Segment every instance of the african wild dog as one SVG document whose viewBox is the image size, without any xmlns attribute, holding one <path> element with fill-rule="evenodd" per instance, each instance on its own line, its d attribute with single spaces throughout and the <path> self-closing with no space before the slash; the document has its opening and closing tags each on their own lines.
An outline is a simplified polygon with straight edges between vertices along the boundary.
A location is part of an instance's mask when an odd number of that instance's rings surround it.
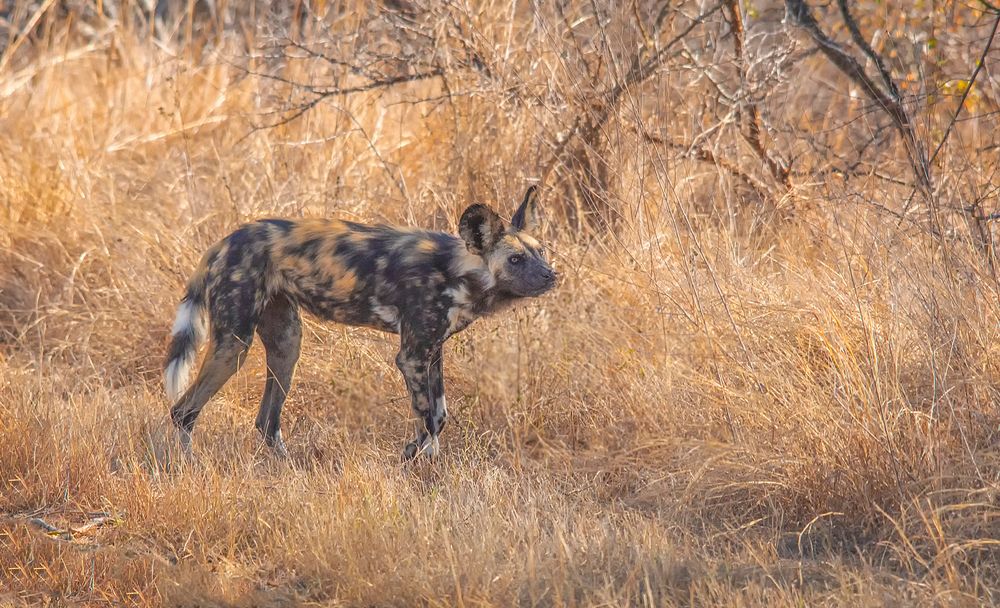
<svg viewBox="0 0 1000 608">
<path fill-rule="evenodd" d="M 255 425 L 267 443 L 280 454 L 286 453 L 280 430 L 280 415 L 300 351 L 301 329 L 299 306 L 320 318 L 399 334 L 401 345 L 395 361 L 405 380 L 418 419 L 416 437 L 403 450 L 407 460 L 422 452 L 434 456 L 447 415 L 442 366 L 442 345 L 451 335 L 466 328 L 476 318 L 496 311 L 521 298 L 539 296 L 554 287 L 556 276 L 537 241 L 527 234 L 534 225 L 536 186 L 530 187 L 508 226 L 491 208 L 478 203 L 467 208 L 459 221 L 460 238 L 444 233 L 326 219 L 267 219 L 244 225 L 210 248 L 201 260 L 178 309 L 165 370 L 165 385 L 185 451 L 190 451 L 190 433 L 203 406 L 242 365 L 256 330 L 266 350 L 267 378 Z M 210 336 L 210 347 L 194 383 L 185 390 L 198 345 Z"/>
</svg>

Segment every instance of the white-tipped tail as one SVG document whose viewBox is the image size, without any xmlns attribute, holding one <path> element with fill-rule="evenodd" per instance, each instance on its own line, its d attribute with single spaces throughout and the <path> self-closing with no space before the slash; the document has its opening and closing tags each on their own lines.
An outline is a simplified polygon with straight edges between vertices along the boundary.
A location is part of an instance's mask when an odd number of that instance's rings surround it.
<svg viewBox="0 0 1000 608">
<path fill-rule="evenodd" d="M 190 370 L 194 362 L 193 355 L 172 360 L 167 366 L 164 374 L 166 393 L 170 403 L 176 403 L 189 384 L 190 380 Z"/>
<path fill-rule="evenodd" d="M 190 380 L 190 371 L 194 364 L 198 346 L 204 341 L 207 333 L 206 308 L 190 300 L 185 300 L 178 309 L 172 331 L 172 340 L 167 363 L 164 374 L 164 380 L 167 396 L 171 403 L 176 403 L 187 387 Z"/>
</svg>

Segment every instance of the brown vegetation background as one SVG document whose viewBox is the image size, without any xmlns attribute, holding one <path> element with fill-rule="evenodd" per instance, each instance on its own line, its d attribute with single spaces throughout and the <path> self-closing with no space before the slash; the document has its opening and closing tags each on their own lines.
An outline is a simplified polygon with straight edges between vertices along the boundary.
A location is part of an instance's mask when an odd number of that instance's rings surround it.
<svg viewBox="0 0 1000 608">
<path fill-rule="evenodd" d="M 46 0 L 0 4 L 0 604 L 379 605 L 975 605 L 995 601 L 1000 588 L 1000 297 L 996 260 L 1000 90 L 990 46 L 1000 13 L 987 1 L 566 1 L 233 3 Z M 251 424 L 263 384 L 261 349 L 207 408 L 195 432 L 195 463 L 171 461 L 160 369 L 175 305 L 202 251 L 241 222 L 265 216 L 333 216 L 452 230 L 464 205 L 484 200 L 509 215 L 526 185 L 542 183 L 545 237 L 563 279 L 554 293 L 464 331 L 445 348 L 451 418 L 438 462 L 402 466 L 398 455 L 411 426 L 392 335 L 309 321 L 296 380 L 284 413 L 290 460 L 279 461 L 262 448 Z"/>
</svg>

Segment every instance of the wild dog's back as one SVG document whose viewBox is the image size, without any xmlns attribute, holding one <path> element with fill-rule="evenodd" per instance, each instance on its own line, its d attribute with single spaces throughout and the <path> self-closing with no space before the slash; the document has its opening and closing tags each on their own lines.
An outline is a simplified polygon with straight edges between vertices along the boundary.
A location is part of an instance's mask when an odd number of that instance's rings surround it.
<svg viewBox="0 0 1000 608">
<path fill-rule="evenodd" d="M 322 319 L 398 332 L 400 317 L 408 311 L 447 316 L 447 308 L 457 299 L 466 301 L 491 286 L 492 278 L 482 258 L 470 253 L 462 239 L 446 233 L 357 223 L 333 219 L 310 218 L 304 219 L 265 219 L 242 226 L 213 246 L 195 272 L 200 289 L 189 289 L 193 301 L 210 309 L 213 331 L 237 332 L 257 318 L 269 298 L 282 294 Z"/>
<path fill-rule="evenodd" d="M 280 223 L 280 234 L 271 233 L 269 292 L 282 292 L 320 318 L 356 325 L 363 325 L 398 333 L 401 316 L 418 311 L 423 314 L 451 303 L 447 294 L 468 286 L 481 290 L 489 280 L 489 272 L 481 258 L 470 254 L 462 240 L 450 234 L 380 225 L 373 226 L 344 221 L 307 219 Z"/>
<path fill-rule="evenodd" d="M 235 336 L 238 341 L 249 344 L 255 325 L 269 300 L 281 295 L 320 318 L 398 333 L 403 316 L 422 315 L 419 325 L 446 323 L 449 335 L 466 327 L 481 311 L 475 310 L 479 299 L 496 282 L 483 258 L 470 252 L 462 239 L 447 233 L 378 225 L 368 225 L 335 219 L 307 218 L 303 219 L 264 219 L 243 225 L 210 248 L 195 271 L 175 321 L 167 376 L 170 399 L 179 398 L 198 345 L 207 337 L 207 318 L 211 319 L 212 339 L 219 341 Z"/>
</svg>

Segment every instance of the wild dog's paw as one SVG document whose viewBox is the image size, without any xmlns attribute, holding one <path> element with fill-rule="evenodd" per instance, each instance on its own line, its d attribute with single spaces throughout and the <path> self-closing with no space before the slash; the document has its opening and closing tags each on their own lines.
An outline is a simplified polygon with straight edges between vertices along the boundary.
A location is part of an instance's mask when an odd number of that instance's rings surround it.
<svg viewBox="0 0 1000 608">
<path fill-rule="evenodd" d="M 410 461 L 414 459 L 417 455 L 419 451 L 419 445 L 415 441 L 407 444 L 404 449 L 402 457 L 404 461 Z"/>
<path fill-rule="evenodd" d="M 287 449 L 283 441 L 280 436 L 270 445 L 273 455 L 281 459 L 287 459 L 289 456 Z"/>
<path fill-rule="evenodd" d="M 280 458 L 288 458 L 288 454 L 280 429 L 269 436 L 265 435 L 264 438 L 265 443 L 271 450 L 274 455 Z"/>
<path fill-rule="evenodd" d="M 432 460 L 436 458 L 440 453 L 439 438 L 436 436 L 425 441 L 421 451 L 426 457 Z"/>
<path fill-rule="evenodd" d="M 185 460 L 190 461 L 194 459 L 194 455 L 192 445 L 192 436 L 191 432 L 179 428 L 176 434 L 180 451 L 180 456 Z"/>
<path fill-rule="evenodd" d="M 439 440 L 436 436 L 432 438 L 428 437 L 421 442 L 414 441 L 407 444 L 403 451 L 403 461 L 409 461 L 414 459 L 418 456 L 423 455 L 432 460 L 440 453 Z"/>
</svg>

